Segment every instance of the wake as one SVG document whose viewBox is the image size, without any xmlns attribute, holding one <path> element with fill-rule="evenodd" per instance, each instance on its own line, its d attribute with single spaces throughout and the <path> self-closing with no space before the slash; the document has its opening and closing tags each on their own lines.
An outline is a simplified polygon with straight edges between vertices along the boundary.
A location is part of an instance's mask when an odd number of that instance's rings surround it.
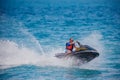
<svg viewBox="0 0 120 80">
<path fill-rule="evenodd" d="M 7 40 L 8 41 L 0 40 L 0 49 L 1 47 L 0 54 L 0 66 L 1 64 L 0 68 L 6 68 L 18 66 L 23 65 L 29 65 L 44 66 L 68 66 L 65 62 L 65 61 L 58 59 L 55 57 L 54 58 L 54 54 L 60 51 L 57 50 L 57 52 L 55 50 L 53 54 L 52 52 L 53 55 L 42 55 L 38 53 L 37 54 L 34 50 L 24 47 L 25 46 L 20 46 L 14 42 Z"/>
</svg>

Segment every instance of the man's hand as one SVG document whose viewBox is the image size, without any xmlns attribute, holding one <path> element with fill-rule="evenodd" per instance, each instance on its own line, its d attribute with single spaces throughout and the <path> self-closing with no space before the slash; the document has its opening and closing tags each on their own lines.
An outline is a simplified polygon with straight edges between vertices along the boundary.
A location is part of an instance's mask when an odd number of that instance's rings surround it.
<svg viewBox="0 0 120 80">
<path fill-rule="evenodd" d="M 78 41 L 75 42 L 80 43 Z"/>
</svg>

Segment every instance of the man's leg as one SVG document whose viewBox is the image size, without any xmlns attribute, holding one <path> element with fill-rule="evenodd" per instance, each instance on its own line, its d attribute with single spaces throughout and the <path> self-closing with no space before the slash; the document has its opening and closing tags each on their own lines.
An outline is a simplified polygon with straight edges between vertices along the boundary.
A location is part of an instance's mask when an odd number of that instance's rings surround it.
<svg viewBox="0 0 120 80">
<path fill-rule="evenodd" d="M 70 50 L 66 50 L 66 53 L 69 54 L 73 51 Z"/>
</svg>

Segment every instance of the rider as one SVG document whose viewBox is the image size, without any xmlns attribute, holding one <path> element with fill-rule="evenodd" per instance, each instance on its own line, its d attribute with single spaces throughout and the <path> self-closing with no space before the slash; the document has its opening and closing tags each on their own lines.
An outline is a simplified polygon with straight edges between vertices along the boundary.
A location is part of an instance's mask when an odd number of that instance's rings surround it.
<svg viewBox="0 0 120 80">
<path fill-rule="evenodd" d="M 66 43 L 66 53 L 71 53 L 73 50 L 73 48 L 76 48 L 74 41 L 71 37 L 69 40 L 70 41 Z"/>
</svg>

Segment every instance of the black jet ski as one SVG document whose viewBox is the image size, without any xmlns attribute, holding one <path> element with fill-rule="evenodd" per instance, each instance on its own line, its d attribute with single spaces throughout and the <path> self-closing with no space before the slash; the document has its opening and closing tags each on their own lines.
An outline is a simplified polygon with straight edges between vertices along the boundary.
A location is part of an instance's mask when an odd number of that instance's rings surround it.
<svg viewBox="0 0 120 80">
<path fill-rule="evenodd" d="M 83 46 L 78 49 L 80 50 L 74 51 L 73 52 L 68 54 L 66 53 L 59 53 L 54 56 L 61 59 L 63 58 L 66 58 L 73 57 L 79 60 L 84 62 L 88 62 L 99 56 L 99 53 L 97 52 L 98 51 L 93 48 L 87 45 L 81 45 Z"/>
</svg>

